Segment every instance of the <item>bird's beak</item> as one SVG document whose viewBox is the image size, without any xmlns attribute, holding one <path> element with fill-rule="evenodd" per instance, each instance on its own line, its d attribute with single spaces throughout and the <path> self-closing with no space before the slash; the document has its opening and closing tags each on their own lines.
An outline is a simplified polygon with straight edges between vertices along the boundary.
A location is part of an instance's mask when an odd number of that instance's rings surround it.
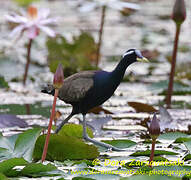
<svg viewBox="0 0 191 180">
<path fill-rule="evenodd" d="M 143 57 L 137 57 L 137 61 L 140 62 L 147 62 L 148 64 L 149 60 L 147 58 Z"/>
</svg>

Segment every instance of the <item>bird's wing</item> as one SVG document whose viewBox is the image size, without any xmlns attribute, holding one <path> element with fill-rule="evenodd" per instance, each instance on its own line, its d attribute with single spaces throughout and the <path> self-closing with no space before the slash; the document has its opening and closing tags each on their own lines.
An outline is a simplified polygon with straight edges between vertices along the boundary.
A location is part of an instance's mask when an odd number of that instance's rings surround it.
<svg viewBox="0 0 191 180">
<path fill-rule="evenodd" d="M 85 96 L 88 90 L 92 87 L 93 87 L 93 77 L 97 71 L 84 71 L 75 74 L 65 79 L 63 85 L 59 91 L 59 98 L 64 101 L 69 103 L 73 102 L 77 102 Z"/>
</svg>

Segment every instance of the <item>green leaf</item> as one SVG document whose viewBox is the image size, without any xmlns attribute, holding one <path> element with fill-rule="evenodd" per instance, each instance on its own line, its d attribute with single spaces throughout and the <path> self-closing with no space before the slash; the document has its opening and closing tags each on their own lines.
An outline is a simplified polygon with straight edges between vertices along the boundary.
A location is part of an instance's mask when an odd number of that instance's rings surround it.
<svg viewBox="0 0 191 180">
<path fill-rule="evenodd" d="M 59 173 L 57 174 L 53 173 L 52 175 L 51 172 L 57 170 L 56 166 L 53 165 L 49 163 L 50 164 L 44 165 L 41 163 L 31 163 L 27 165 L 22 169 L 21 174 L 21 175 L 25 176 L 34 177 L 52 176 L 56 176 L 60 174 Z"/>
<path fill-rule="evenodd" d="M 99 156 L 99 153 L 94 145 L 91 145 L 85 144 L 83 140 L 74 137 L 63 135 L 65 134 L 59 135 L 55 134 L 51 134 L 49 143 L 47 155 L 46 159 L 52 161 L 56 160 L 61 161 L 63 161 L 67 159 L 73 160 L 90 159 L 94 159 Z M 33 156 L 35 160 L 37 160 L 41 159 L 41 157 L 45 140 L 46 135 L 41 135 L 37 140 L 35 147 L 34 154 Z"/>
<path fill-rule="evenodd" d="M 154 156 L 153 161 L 167 161 L 169 160 L 165 158 L 160 156 Z"/>
<path fill-rule="evenodd" d="M 9 159 L 4 161 L 0 163 L 0 172 L 4 174 L 9 175 L 10 170 L 16 166 L 22 166 L 28 164 L 28 162 L 22 158 L 11 158 L 13 159 Z"/>
<path fill-rule="evenodd" d="M 0 133 L 0 147 L 14 151 L 12 150 L 14 150 L 14 146 L 17 138 L 18 138 L 18 134 L 11 136 L 5 137 L 1 134 L 3 133 Z"/>
<path fill-rule="evenodd" d="M 22 115 L 26 115 L 26 107 L 22 104 L 23 105 L 19 104 L 2 104 L 1 106 L 0 104 L 0 109 L 5 110 L 9 109 L 9 114 Z M 50 118 L 50 108 L 52 107 L 47 106 L 43 107 L 41 103 L 38 102 L 34 104 L 30 104 L 30 112 L 32 116 L 32 114 L 37 115 L 35 114 L 41 115 L 48 118 L 49 116 Z"/>
<path fill-rule="evenodd" d="M 187 85 L 180 82 L 174 82 L 173 89 L 173 94 L 176 95 L 180 95 L 191 94 L 191 87 Z M 165 81 L 161 81 L 154 83 L 152 83 L 149 87 L 150 90 L 155 91 L 156 91 L 161 94 L 166 94 L 166 91 L 168 87 L 168 82 L 166 79 Z"/>
<path fill-rule="evenodd" d="M 130 140 L 124 139 L 120 139 L 122 140 L 103 140 L 102 142 L 113 145 L 114 146 L 120 148 L 128 148 L 134 145 L 136 145 L 136 142 Z"/>
<path fill-rule="evenodd" d="M 23 133 L 19 134 L 19 135 L 15 143 L 14 154 L 14 156 L 19 157 L 25 157 L 23 158 L 29 161 L 33 160 L 32 159 L 32 156 L 36 141 L 39 136 L 41 132 L 41 128 L 33 128 L 28 130 Z"/>
<path fill-rule="evenodd" d="M 3 180 L 9 180 L 4 174 L 0 173 L 0 179 Z"/>
<path fill-rule="evenodd" d="M 12 151 L 11 153 L 8 149 L 2 148 L 0 148 L 0 159 L 3 160 L 7 159 L 12 157 Z"/>
<path fill-rule="evenodd" d="M 94 180 L 96 179 L 85 177 L 76 177 L 72 178 L 72 180 Z"/>
<path fill-rule="evenodd" d="M 191 160 L 191 154 L 187 154 L 183 159 L 186 161 L 189 160 Z"/>
<path fill-rule="evenodd" d="M 83 129 L 82 125 L 72 124 L 67 124 L 63 126 L 61 130 L 60 130 L 58 134 L 60 135 L 64 135 L 62 134 L 69 136 L 77 137 L 78 138 L 82 138 L 83 134 Z M 89 137 L 93 138 L 93 133 L 91 129 L 87 127 L 87 133 L 89 136 Z"/>
<path fill-rule="evenodd" d="M 32 128 L 34 129 L 30 129 L 22 133 L 16 135 L 5 137 L 0 134 L 0 160 L 3 160 L 16 157 L 24 157 L 26 160 L 31 161 L 32 159 L 32 155 L 34 148 L 34 147 L 36 140 L 40 134 L 41 130 L 40 128 Z"/>
<path fill-rule="evenodd" d="M 190 141 L 184 142 L 184 144 L 191 154 L 191 139 Z"/>
<path fill-rule="evenodd" d="M 159 140 L 175 140 L 179 138 L 191 137 L 189 135 L 179 132 L 170 132 L 168 133 L 163 134 L 158 137 Z"/>
<path fill-rule="evenodd" d="M 190 138 L 186 137 L 179 137 L 181 138 L 177 138 L 174 142 L 175 143 L 181 143 L 189 141 L 191 141 L 191 136 Z"/>
<path fill-rule="evenodd" d="M 155 150 L 154 154 L 155 156 L 166 155 L 177 155 L 178 153 L 173 152 L 169 151 L 161 150 Z M 131 156 L 150 156 L 151 152 L 150 150 L 145 150 L 147 151 L 138 151 L 130 155 Z"/>
<path fill-rule="evenodd" d="M 79 71 L 86 70 L 90 70 L 97 69 L 93 64 L 92 62 L 95 61 L 96 55 L 95 57 L 97 46 L 92 36 L 89 33 L 83 32 L 78 36 L 74 36 L 73 38 L 73 42 L 71 42 L 67 41 L 65 37 L 59 36 L 55 38 L 49 38 L 46 43 L 48 50 L 48 61 L 51 72 L 55 72 L 57 66 L 60 62 L 63 65 L 64 69 L 64 74 L 66 77 Z"/>
<path fill-rule="evenodd" d="M 0 88 L 8 88 L 9 87 L 7 82 L 5 80 L 3 76 L 0 76 Z"/>
</svg>

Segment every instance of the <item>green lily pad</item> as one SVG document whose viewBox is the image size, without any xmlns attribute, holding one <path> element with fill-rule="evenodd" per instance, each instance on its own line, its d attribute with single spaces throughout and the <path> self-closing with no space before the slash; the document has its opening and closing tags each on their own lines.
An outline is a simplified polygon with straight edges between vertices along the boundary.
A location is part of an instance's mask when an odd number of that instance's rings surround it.
<svg viewBox="0 0 191 180">
<path fill-rule="evenodd" d="M 19 158 L 19 157 L 23 157 L 25 160 L 30 161 L 32 160 L 32 155 L 34 148 L 35 143 L 37 138 L 40 134 L 41 130 L 40 128 L 33 128 L 35 129 L 30 129 L 22 133 L 16 135 L 5 137 L 0 134 L 0 158 L 1 160 L 8 159 L 16 157 Z"/>
<path fill-rule="evenodd" d="M 184 142 L 184 144 L 191 154 L 191 140 L 189 141 Z"/>
<path fill-rule="evenodd" d="M 1 104 L 0 107 L 0 109 L 5 110 L 5 113 L 7 109 L 8 111 L 9 114 L 20 115 L 25 115 L 26 113 L 26 109 L 25 105 L 21 104 Z M 32 116 L 32 114 L 37 115 L 35 114 L 41 115 L 48 118 L 50 117 L 50 108 L 52 107 L 47 106 L 43 107 L 41 103 L 38 102 L 34 104 L 30 104 L 30 112 Z"/>
<path fill-rule="evenodd" d="M 136 145 L 136 142 L 130 140 L 124 139 L 120 139 L 122 140 L 102 140 L 102 142 L 113 145 L 114 146 L 120 148 L 128 148 L 134 145 Z"/>
<path fill-rule="evenodd" d="M 186 161 L 189 160 L 191 160 L 191 154 L 187 154 L 183 159 Z"/>
<path fill-rule="evenodd" d="M 4 174 L 0 173 L 0 179 L 3 180 L 9 180 Z"/>
<path fill-rule="evenodd" d="M 161 150 L 155 150 L 154 154 L 155 156 L 166 155 L 177 155 L 178 153 L 173 152 L 169 151 Z M 150 156 L 151 152 L 150 150 L 145 150 L 147 151 L 138 151 L 130 155 L 131 156 Z"/>
<path fill-rule="evenodd" d="M 55 176 L 59 175 L 59 173 L 55 174 L 57 173 L 50 173 L 53 171 L 57 170 L 56 166 L 53 165 L 49 163 L 50 164 L 44 165 L 41 163 L 31 163 L 27 165 L 22 169 L 21 174 L 22 176 L 35 177 L 51 176 Z"/>
<path fill-rule="evenodd" d="M 153 160 L 156 161 L 167 161 L 169 160 L 161 156 L 154 156 Z"/>
<path fill-rule="evenodd" d="M 0 173 L 2 173 L 6 176 L 11 177 L 19 176 L 17 175 L 20 173 L 13 169 L 16 166 L 23 166 L 27 164 L 28 164 L 28 162 L 22 158 L 11 158 L 13 159 L 4 160 L 4 161 L 0 163 Z"/>
<path fill-rule="evenodd" d="M 7 82 L 5 80 L 3 76 L 0 76 L 0 88 L 8 88 L 9 87 Z"/>
<path fill-rule="evenodd" d="M 69 136 L 75 137 L 78 138 L 82 138 L 83 133 L 83 129 L 82 125 L 72 124 L 67 124 L 63 126 L 61 130 L 60 130 L 58 134 L 60 135 L 64 135 L 62 134 Z M 92 138 L 94 137 L 93 134 L 92 130 L 90 128 L 86 128 L 87 132 L 87 134 L 90 135 L 88 136 Z"/>
<path fill-rule="evenodd" d="M 179 138 L 184 138 L 191 137 L 189 135 L 179 132 L 171 132 L 163 134 L 158 137 L 159 140 L 164 140 L 162 139 L 167 140 L 174 140 L 174 141 Z"/>
<path fill-rule="evenodd" d="M 71 179 L 74 180 L 94 180 L 96 179 L 84 177 L 75 177 Z"/>
<path fill-rule="evenodd" d="M 33 128 L 35 129 L 30 129 L 26 131 L 23 133 L 19 134 L 19 135 L 15 143 L 14 151 L 14 155 L 17 157 L 25 157 L 23 158 L 29 161 L 33 160 L 32 159 L 32 156 L 34 148 L 36 141 L 40 134 L 41 130 L 40 128 Z"/>
<path fill-rule="evenodd" d="M 21 166 L 22 164 L 22 166 L 27 164 L 29 163 L 25 160 L 23 159 L 25 158 L 10 158 L 12 159 L 4 160 L 4 161 L 0 163 L 0 172 L 4 174 L 4 173 L 8 172 L 13 168 L 16 166 Z"/>
<path fill-rule="evenodd" d="M 175 143 L 181 143 L 189 141 L 191 141 L 191 136 L 190 138 L 186 137 L 179 137 L 181 138 L 177 138 L 174 142 Z"/>
<path fill-rule="evenodd" d="M 60 62 L 63 65 L 64 69 L 64 73 L 65 77 L 67 77 L 79 71 L 88 70 L 94 70 L 98 68 L 94 65 L 96 60 L 96 55 L 97 45 L 95 42 L 94 38 L 90 34 L 86 32 L 82 32 L 79 36 L 73 36 L 73 42 L 69 42 L 66 38 L 62 36 L 58 36 L 55 38 L 49 38 L 46 43 L 48 51 L 48 62 L 50 69 L 51 72 L 55 72 L 57 66 Z"/>
<path fill-rule="evenodd" d="M 174 82 L 173 89 L 173 94 L 176 95 L 180 95 L 191 94 L 191 88 L 187 85 L 180 82 Z M 154 83 L 152 83 L 149 87 L 150 90 L 152 91 L 156 91 L 160 94 L 164 94 L 162 95 L 166 94 L 166 91 L 168 87 L 168 82 L 166 79 L 165 81 L 161 81 Z"/>
<path fill-rule="evenodd" d="M 86 144 L 80 139 L 74 137 L 63 135 L 65 134 L 60 135 L 56 134 L 51 134 L 49 143 L 47 155 L 46 159 L 52 161 L 56 160 L 59 161 L 63 161 L 67 159 L 73 160 L 90 159 L 94 159 L 99 156 L 99 153 L 97 149 L 94 145 L 90 145 Z M 34 152 L 33 156 L 35 160 L 37 160 L 41 159 L 41 157 L 43 150 L 45 139 L 46 136 L 45 135 L 41 135 L 38 139 L 36 143 Z"/>
</svg>

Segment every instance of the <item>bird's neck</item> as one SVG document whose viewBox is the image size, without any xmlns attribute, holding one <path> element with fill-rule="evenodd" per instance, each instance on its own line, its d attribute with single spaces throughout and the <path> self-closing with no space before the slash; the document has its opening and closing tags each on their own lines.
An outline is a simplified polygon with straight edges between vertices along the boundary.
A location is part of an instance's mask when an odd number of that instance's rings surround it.
<svg viewBox="0 0 191 180">
<path fill-rule="evenodd" d="M 121 82 L 121 81 L 123 78 L 126 70 L 128 66 L 134 62 L 135 61 L 128 61 L 127 59 L 123 58 L 121 60 L 116 67 L 111 73 L 112 78 L 113 78 Z"/>
</svg>

